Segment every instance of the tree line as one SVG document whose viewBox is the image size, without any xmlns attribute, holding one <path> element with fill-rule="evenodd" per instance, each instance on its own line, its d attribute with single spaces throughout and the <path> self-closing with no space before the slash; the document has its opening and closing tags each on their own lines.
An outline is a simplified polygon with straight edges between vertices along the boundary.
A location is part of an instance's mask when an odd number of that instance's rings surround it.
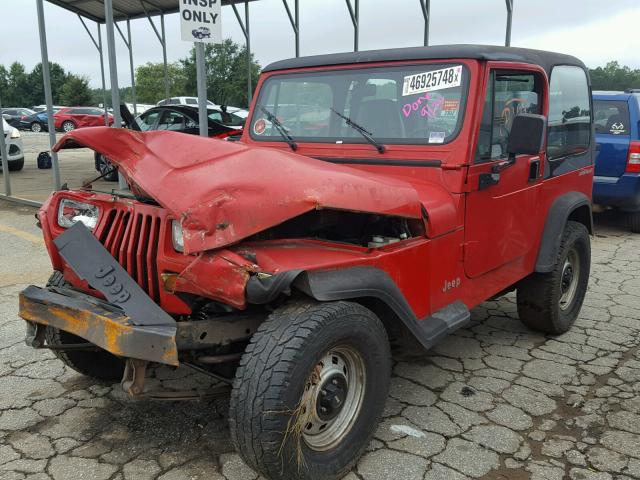
<svg viewBox="0 0 640 480">
<path fill-rule="evenodd" d="M 0 96 L 3 107 L 29 107 L 44 103 L 44 89 L 41 63 L 37 64 L 29 73 L 21 62 L 13 62 L 8 68 L 0 64 Z M 68 72 L 60 65 L 49 61 L 53 102 L 57 105 L 87 105 L 92 99 L 88 78 Z"/>
<path fill-rule="evenodd" d="M 205 44 L 205 56 L 208 99 L 218 104 L 246 107 L 248 103 L 247 87 L 248 73 L 246 48 L 228 39 L 219 44 Z M 41 64 L 37 65 L 28 73 L 22 63 L 14 62 L 8 68 L 0 64 L 0 96 L 3 107 L 27 107 L 44 103 L 44 93 Z M 87 77 L 66 72 L 60 64 L 50 62 L 51 82 L 54 105 L 98 105 L 104 102 L 103 92 L 100 88 L 90 89 Z M 621 65 L 616 61 L 611 61 L 604 66 L 589 70 L 594 90 L 624 90 L 628 88 L 640 88 L 640 70 Z M 149 63 L 137 67 L 135 74 L 137 103 L 154 104 L 165 97 L 165 89 L 162 63 Z M 196 96 L 196 77 L 195 48 L 192 48 L 188 56 L 168 65 L 169 96 Z M 261 67 L 251 55 L 251 84 L 255 87 Z M 133 102 L 131 87 L 120 88 L 121 101 Z M 107 94 L 107 105 L 111 106 L 110 90 Z"/>
</svg>

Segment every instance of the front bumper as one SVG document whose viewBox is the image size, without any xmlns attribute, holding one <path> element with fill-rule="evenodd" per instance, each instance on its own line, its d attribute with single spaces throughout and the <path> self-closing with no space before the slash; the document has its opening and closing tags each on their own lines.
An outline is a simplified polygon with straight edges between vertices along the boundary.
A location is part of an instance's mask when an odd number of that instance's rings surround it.
<svg viewBox="0 0 640 480">
<path fill-rule="evenodd" d="M 55 288 L 41 288 L 34 286 L 29 286 L 19 294 L 19 314 L 24 320 L 42 325 L 54 327 L 76 335 L 118 356 L 150 361 L 175 366 L 179 364 L 175 335 L 176 329 L 171 326 L 152 326 L 134 325 L 129 317 L 119 308 L 90 296 L 71 290 Z"/>
</svg>

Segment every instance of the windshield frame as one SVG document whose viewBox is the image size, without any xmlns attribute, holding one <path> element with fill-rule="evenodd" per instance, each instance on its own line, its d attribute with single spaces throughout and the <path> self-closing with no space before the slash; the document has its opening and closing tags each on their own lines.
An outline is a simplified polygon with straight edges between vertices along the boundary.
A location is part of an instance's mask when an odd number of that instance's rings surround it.
<svg viewBox="0 0 640 480">
<path fill-rule="evenodd" d="M 386 145 L 395 146 L 430 147 L 441 147 L 452 143 L 456 141 L 464 127 L 467 115 L 468 99 L 473 80 L 471 70 L 466 59 L 451 58 L 447 59 L 383 63 L 362 63 L 353 65 L 327 66 L 269 72 L 260 80 L 259 89 L 256 93 L 250 116 L 246 119 L 245 128 L 251 141 L 262 143 L 285 143 L 279 135 L 264 136 L 255 134 L 253 130 L 254 120 L 262 118 L 259 107 L 265 99 L 269 82 L 280 77 L 302 77 L 306 75 L 314 76 L 325 74 L 329 75 L 345 71 L 360 70 L 390 69 L 423 67 L 435 70 L 456 66 L 462 66 L 461 93 L 458 119 L 454 131 L 441 143 L 430 143 L 428 138 L 391 138 L 374 136 L 375 140 Z M 368 144 L 366 139 L 359 137 L 309 137 L 297 136 L 292 133 L 293 138 L 297 143 L 321 146 L 331 145 L 360 146 Z"/>
</svg>

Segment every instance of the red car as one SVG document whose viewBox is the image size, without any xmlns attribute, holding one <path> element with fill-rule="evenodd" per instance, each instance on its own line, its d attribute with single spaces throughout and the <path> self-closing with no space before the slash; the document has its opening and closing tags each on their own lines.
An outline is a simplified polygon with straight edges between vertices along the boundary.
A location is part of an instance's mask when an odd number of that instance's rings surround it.
<svg viewBox="0 0 640 480">
<path fill-rule="evenodd" d="M 47 346 L 72 369 L 100 380 L 121 378 L 124 390 L 135 397 L 199 398 L 196 393 L 145 391 L 145 372 L 152 363 L 189 367 L 229 384 L 216 393 L 230 395 L 229 427 L 235 448 L 254 469 L 269 479 L 325 480 L 343 478 L 365 449 L 386 404 L 391 375 L 390 342 L 412 337 L 428 349 L 450 333 L 471 323 L 470 308 L 516 289 L 518 317 L 527 326 L 554 336 L 568 331 L 580 313 L 589 278 L 594 141 L 589 75 L 584 63 L 571 56 L 517 48 L 460 45 L 383 50 L 294 58 L 264 68 L 240 142 L 229 142 L 166 131 L 135 132 L 121 129 L 95 128 L 68 133 L 54 149 L 88 147 L 109 158 L 129 184 L 130 191 L 97 192 L 89 187 L 54 192 L 38 214 L 54 272 L 46 288 L 30 286 L 20 294 L 20 316 L 27 321 L 27 344 L 41 348 Z"/>
<path fill-rule="evenodd" d="M 92 107 L 65 107 L 54 114 L 54 121 L 55 129 L 67 132 L 80 128 L 86 127 L 105 126 L 103 109 Z M 108 114 L 109 127 L 113 124 L 114 120 L 112 115 Z"/>
</svg>

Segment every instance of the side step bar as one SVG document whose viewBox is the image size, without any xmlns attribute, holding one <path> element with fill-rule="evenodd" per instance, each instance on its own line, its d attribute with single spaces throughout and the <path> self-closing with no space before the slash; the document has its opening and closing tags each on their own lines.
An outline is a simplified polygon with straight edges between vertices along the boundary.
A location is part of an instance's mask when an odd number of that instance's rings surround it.
<svg viewBox="0 0 640 480">
<path fill-rule="evenodd" d="M 457 301 L 450 304 L 426 318 L 416 322 L 420 330 L 420 334 L 418 338 L 423 346 L 428 349 L 432 347 L 448 335 L 470 323 L 470 311 L 462 301 Z"/>
</svg>

